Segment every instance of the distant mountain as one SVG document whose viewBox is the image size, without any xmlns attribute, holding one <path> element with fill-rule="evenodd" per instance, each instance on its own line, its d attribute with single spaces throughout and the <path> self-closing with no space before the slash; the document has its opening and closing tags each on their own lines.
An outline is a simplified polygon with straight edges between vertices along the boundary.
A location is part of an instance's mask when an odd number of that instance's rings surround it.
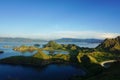
<svg viewBox="0 0 120 80">
<path fill-rule="evenodd" d="M 36 39 L 22 38 L 13 38 L 9 37 L 11 38 L 7 37 L 0 37 L 0 42 L 45 42 L 49 40 Z M 100 43 L 104 40 L 98 39 L 83 39 L 69 38 L 62 38 L 60 39 L 55 40 L 53 41 L 60 42 L 82 42 L 95 43 Z"/>
<path fill-rule="evenodd" d="M 100 43 L 104 40 L 100 39 L 82 39 L 70 38 L 64 38 L 55 40 L 57 42 L 82 42 L 95 43 Z"/>
<path fill-rule="evenodd" d="M 0 42 L 45 42 L 45 40 L 35 39 L 23 38 L 12 38 L 4 37 L 0 37 Z"/>
<path fill-rule="evenodd" d="M 113 52 L 120 53 L 120 36 L 117 36 L 119 37 L 109 39 L 105 39 L 97 48 L 97 49 L 107 51 Z"/>
</svg>

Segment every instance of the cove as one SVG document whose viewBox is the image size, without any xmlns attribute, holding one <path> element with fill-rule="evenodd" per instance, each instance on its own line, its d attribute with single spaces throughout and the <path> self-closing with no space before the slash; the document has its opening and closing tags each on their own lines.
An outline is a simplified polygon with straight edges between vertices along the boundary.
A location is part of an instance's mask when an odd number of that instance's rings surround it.
<svg viewBox="0 0 120 80">
<path fill-rule="evenodd" d="M 11 65 L 4 64 L 0 64 L 0 79 L 3 80 L 67 80 L 71 77 L 76 75 L 83 76 L 86 74 L 84 70 L 83 69 L 79 67 L 79 68 L 73 65 L 63 64 L 51 64 L 42 68 L 38 68 L 37 66 L 37 68 L 25 66 Z"/>
</svg>

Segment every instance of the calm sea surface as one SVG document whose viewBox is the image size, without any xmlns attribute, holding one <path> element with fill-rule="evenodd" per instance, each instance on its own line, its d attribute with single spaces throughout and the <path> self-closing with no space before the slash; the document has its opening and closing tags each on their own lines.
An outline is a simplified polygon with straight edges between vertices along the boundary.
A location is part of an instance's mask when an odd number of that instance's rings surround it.
<svg viewBox="0 0 120 80">
<path fill-rule="evenodd" d="M 30 67 L 20 66 L 16 66 L 10 65 L 0 64 L 0 80 L 67 80 L 73 75 L 79 75 L 81 76 L 85 75 L 85 71 L 81 68 L 79 68 L 73 65 L 66 65 L 62 64 L 60 65 L 56 64 L 52 64 L 47 66 L 43 68 L 36 68 Z M 24 45 L 33 46 L 35 44 L 40 44 L 40 48 L 41 47 L 48 42 L 41 43 L 35 42 L 30 43 L 14 42 L 0 42 L 0 50 L 2 50 L 5 52 L 2 54 L 0 54 L 0 59 L 7 58 L 5 57 L 18 56 L 20 55 L 25 56 L 31 56 L 35 54 L 35 52 L 29 53 L 31 52 L 27 52 L 23 53 L 12 50 L 13 48 L 14 47 Z M 84 43 L 74 42 L 70 43 L 72 42 L 69 42 L 65 43 L 59 43 L 62 44 L 75 44 L 81 47 L 86 47 L 93 48 L 100 44 L 98 43 Z M 9 48 L 4 48 L 7 46 Z"/>
</svg>

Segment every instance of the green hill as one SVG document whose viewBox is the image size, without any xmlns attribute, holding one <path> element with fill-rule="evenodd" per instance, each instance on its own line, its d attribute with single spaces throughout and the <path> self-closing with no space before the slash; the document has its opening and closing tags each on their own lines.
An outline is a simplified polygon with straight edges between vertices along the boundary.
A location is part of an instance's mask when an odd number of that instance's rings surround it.
<svg viewBox="0 0 120 80">
<path fill-rule="evenodd" d="M 106 51 L 111 52 L 120 53 L 120 36 L 118 36 L 118 37 L 110 39 L 106 39 L 98 46 L 95 48 L 101 51 Z"/>
<path fill-rule="evenodd" d="M 40 59 L 46 60 L 51 58 L 49 57 L 51 56 L 49 56 L 41 51 L 42 50 L 38 50 L 38 51 L 33 57 Z"/>
<path fill-rule="evenodd" d="M 119 70 L 120 66 L 120 63 L 118 62 L 119 63 L 115 62 L 117 63 L 113 63 L 108 69 L 101 73 L 97 75 L 91 77 L 87 79 L 84 80 L 120 80 L 120 75 L 119 77 L 120 73 L 120 68 Z"/>
<path fill-rule="evenodd" d="M 83 53 L 79 53 L 77 56 L 78 61 L 81 63 L 85 61 L 86 64 L 88 62 L 93 63 L 97 63 L 97 60 L 93 57 L 90 55 L 86 54 L 86 55 Z"/>
<path fill-rule="evenodd" d="M 51 50 L 56 49 L 61 49 L 62 47 L 63 46 L 59 44 L 54 41 L 49 41 L 45 46 L 44 44 L 44 48 L 49 49 L 53 49 Z"/>
</svg>

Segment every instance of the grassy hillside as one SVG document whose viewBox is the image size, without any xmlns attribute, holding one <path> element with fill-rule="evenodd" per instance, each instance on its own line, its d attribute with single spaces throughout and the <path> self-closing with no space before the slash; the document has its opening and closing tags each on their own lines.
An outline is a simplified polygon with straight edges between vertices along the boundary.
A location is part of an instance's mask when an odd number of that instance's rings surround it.
<svg viewBox="0 0 120 80">
<path fill-rule="evenodd" d="M 100 50 L 101 51 L 105 51 L 117 53 L 120 53 L 120 36 L 118 36 L 118 37 L 110 39 L 106 39 L 103 41 L 104 42 L 100 44 L 96 49 Z"/>
<path fill-rule="evenodd" d="M 58 49 L 62 49 L 62 45 L 57 43 L 54 41 L 49 41 L 45 46 L 44 44 L 44 48 L 49 50 Z"/>
<path fill-rule="evenodd" d="M 117 63 L 113 63 L 107 70 L 105 70 L 101 73 L 95 76 L 90 77 L 90 78 L 84 80 L 120 80 L 120 68 L 119 70 L 120 66 L 120 62 L 115 62 Z"/>
<path fill-rule="evenodd" d="M 29 50 L 27 51 L 33 50 L 37 50 L 37 53 L 31 57 L 22 57 L 20 56 L 16 57 L 12 57 L 0 60 L 1 63 L 17 64 L 28 65 L 47 65 L 51 63 L 66 63 L 64 62 L 76 64 L 79 66 L 80 66 L 84 67 L 87 73 L 88 74 L 84 77 L 76 76 L 70 79 L 73 80 L 119 80 L 120 78 L 118 75 L 120 75 L 120 71 L 119 70 L 120 64 L 118 63 L 114 63 L 110 68 L 106 69 L 105 69 L 99 64 L 102 62 L 107 60 L 111 60 L 116 59 L 117 61 L 116 57 L 120 57 L 120 36 L 117 37 L 112 39 L 105 39 L 98 47 L 94 48 L 85 48 L 77 46 L 73 44 L 59 44 L 53 41 L 47 42 L 49 43 L 45 45 L 44 48 L 39 49 L 39 48 L 23 46 L 19 48 L 15 48 L 15 50 L 20 50 L 24 51 Z M 69 54 L 57 54 L 49 55 L 42 52 L 42 50 L 46 50 L 45 49 L 53 51 L 56 50 L 64 50 L 69 51 Z M 116 78 L 115 76 L 116 74 Z"/>
<path fill-rule="evenodd" d="M 0 60 L 0 63 L 11 64 L 16 65 L 20 65 L 33 66 L 41 66 L 41 65 L 43 61 L 44 60 L 36 58 L 30 57 L 18 56 L 14 56 L 12 57 L 11 57 Z"/>
<path fill-rule="evenodd" d="M 40 50 L 38 50 L 36 54 L 32 56 L 39 59 L 41 59 L 46 60 L 52 58 L 50 56 L 44 53 Z"/>
<path fill-rule="evenodd" d="M 21 52 L 28 52 L 26 51 L 31 52 L 37 50 L 38 48 L 34 46 L 30 46 L 22 45 L 23 46 L 13 48 L 13 50 Z"/>
</svg>

